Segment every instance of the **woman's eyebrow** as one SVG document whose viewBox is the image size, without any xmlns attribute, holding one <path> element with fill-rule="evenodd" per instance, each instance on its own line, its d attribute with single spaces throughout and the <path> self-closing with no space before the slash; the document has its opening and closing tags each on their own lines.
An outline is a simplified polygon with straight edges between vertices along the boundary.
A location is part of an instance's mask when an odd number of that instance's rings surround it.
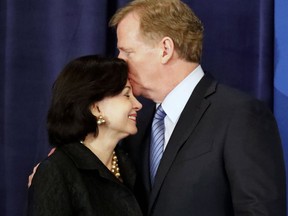
<svg viewBox="0 0 288 216">
<path fill-rule="evenodd" d="M 131 87 L 130 86 L 126 86 L 123 88 L 128 88 L 130 91 Z"/>
</svg>

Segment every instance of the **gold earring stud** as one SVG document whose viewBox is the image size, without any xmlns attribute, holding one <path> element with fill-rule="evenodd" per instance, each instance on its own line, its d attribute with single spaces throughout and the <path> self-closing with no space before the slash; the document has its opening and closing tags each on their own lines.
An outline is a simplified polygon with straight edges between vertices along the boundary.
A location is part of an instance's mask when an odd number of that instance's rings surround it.
<svg viewBox="0 0 288 216">
<path fill-rule="evenodd" d="M 98 118 L 97 116 L 97 125 L 101 125 L 105 123 L 106 123 L 106 121 L 101 114 Z"/>
</svg>

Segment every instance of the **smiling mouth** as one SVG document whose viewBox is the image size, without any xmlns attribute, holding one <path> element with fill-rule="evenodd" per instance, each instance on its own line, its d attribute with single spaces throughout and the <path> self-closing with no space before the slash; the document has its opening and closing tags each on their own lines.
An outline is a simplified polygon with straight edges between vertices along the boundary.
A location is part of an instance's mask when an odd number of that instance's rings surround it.
<svg viewBox="0 0 288 216">
<path fill-rule="evenodd" d="M 129 115 L 128 118 L 132 120 L 136 121 L 136 116 Z"/>
</svg>

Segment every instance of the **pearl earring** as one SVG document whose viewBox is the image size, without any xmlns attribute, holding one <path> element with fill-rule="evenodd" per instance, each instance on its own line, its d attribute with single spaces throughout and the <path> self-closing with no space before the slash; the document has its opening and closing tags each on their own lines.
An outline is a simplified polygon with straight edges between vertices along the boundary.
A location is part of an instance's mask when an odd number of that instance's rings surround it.
<svg viewBox="0 0 288 216">
<path fill-rule="evenodd" d="M 101 125 L 105 123 L 106 123 L 106 121 L 101 114 L 98 118 L 97 116 L 97 125 Z"/>
</svg>

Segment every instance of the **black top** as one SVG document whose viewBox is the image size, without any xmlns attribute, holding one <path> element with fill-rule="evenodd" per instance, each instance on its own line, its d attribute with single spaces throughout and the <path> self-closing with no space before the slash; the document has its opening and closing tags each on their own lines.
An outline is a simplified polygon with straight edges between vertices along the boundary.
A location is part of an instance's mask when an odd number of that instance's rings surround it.
<svg viewBox="0 0 288 216">
<path fill-rule="evenodd" d="M 89 216 L 87 215 L 116 216 L 137 216 L 142 214 L 137 202 L 133 194 L 133 188 L 136 176 L 134 168 L 124 152 L 118 147 L 116 150 L 120 170 L 123 183 L 121 183 L 93 153 L 86 147 L 82 144 L 78 143 L 72 143 L 59 148 L 49 157 L 44 160 L 38 168 L 33 178 L 32 184 L 29 190 L 28 211 L 28 215 L 43 216 L 55 216 L 59 215 L 63 216 L 74 215 Z"/>
</svg>

